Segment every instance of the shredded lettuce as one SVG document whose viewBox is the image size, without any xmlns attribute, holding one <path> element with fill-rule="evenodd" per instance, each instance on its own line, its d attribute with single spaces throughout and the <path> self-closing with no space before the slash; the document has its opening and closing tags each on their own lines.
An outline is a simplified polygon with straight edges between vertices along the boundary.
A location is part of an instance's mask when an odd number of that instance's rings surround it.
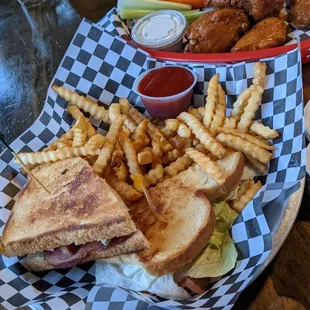
<svg viewBox="0 0 310 310">
<path fill-rule="evenodd" d="M 188 269 L 184 275 L 185 276 L 189 276 L 194 278 L 217 277 L 221 276 L 233 269 L 236 263 L 238 254 L 235 248 L 234 243 L 227 230 L 227 232 L 223 234 L 222 243 L 221 247 L 217 249 L 211 244 L 208 245 L 194 262 Z"/>
<path fill-rule="evenodd" d="M 238 255 L 232 239 L 229 234 L 229 229 L 235 219 L 238 215 L 235 211 L 231 209 L 227 203 L 223 201 L 223 202 L 213 204 L 216 220 L 216 225 L 215 230 L 207 245 L 193 262 L 185 266 L 180 272 L 182 277 L 189 276 L 194 278 L 217 277 L 221 276 L 233 269 L 236 263 Z"/>
<path fill-rule="evenodd" d="M 233 222 L 236 218 L 239 215 L 232 209 L 231 209 L 227 202 L 224 201 L 219 203 L 214 203 L 213 206 L 216 218 L 216 226 L 215 231 L 218 231 L 223 233 L 227 231 L 231 226 Z"/>
</svg>

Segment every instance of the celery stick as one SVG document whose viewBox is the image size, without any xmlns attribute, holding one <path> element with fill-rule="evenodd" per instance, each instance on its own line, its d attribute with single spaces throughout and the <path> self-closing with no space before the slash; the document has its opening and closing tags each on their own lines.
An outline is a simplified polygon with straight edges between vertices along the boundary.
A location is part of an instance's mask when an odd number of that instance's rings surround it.
<svg viewBox="0 0 310 310">
<path fill-rule="evenodd" d="M 121 19 L 138 19 L 143 17 L 148 14 L 155 12 L 154 10 L 141 10 L 133 9 L 121 8 L 120 11 L 120 15 Z"/>
<path fill-rule="evenodd" d="M 191 10 L 191 5 L 188 5 L 177 3 L 165 1 L 153 0 L 119 0 L 118 3 L 118 7 L 120 10 L 124 8 L 130 9 L 143 10 L 154 10 L 165 9 L 184 10 Z"/>
<path fill-rule="evenodd" d="M 200 12 L 200 9 L 194 9 L 196 10 L 182 11 L 178 11 L 181 13 L 185 16 L 192 15 L 192 14 Z"/>
<path fill-rule="evenodd" d="M 206 11 L 202 11 L 191 13 L 191 11 L 185 11 L 187 12 L 182 12 L 182 13 L 185 17 L 187 19 L 188 23 L 190 23 L 194 22 L 197 18 L 206 13 L 207 13 Z"/>
<path fill-rule="evenodd" d="M 139 10 L 135 9 L 121 8 L 119 11 L 121 19 L 138 19 L 143 17 L 148 14 L 158 11 L 159 10 Z M 181 13 L 186 17 L 188 14 L 189 16 L 200 11 L 199 10 L 198 8 L 197 10 L 185 11 L 178 11 Z"/>
</svg>

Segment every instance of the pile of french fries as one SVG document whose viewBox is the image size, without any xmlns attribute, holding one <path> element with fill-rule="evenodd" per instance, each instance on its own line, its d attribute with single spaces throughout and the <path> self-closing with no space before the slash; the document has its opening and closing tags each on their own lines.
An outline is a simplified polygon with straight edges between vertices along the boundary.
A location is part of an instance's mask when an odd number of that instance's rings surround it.
<svg viewBox="0 0 310 310">
<path fill-rule="evenodd" d="M 182 112 L 176 119 L 157 120 L 143 115 L 125 99 L 120 99 L 118 103 L 114 103 L 107 109 L 88 99 L 63 87 L 53 86 L 54 91 L 69 102 L 68 111 L 76 121 L 72 128 L 41 152 L 31 153 L 19 153 L 20 158 L 30 169 L 36 165 L 60 160 L 71 157 L 80 156 L 88 160 L 96 173 L 107 180 L 112 187 L 116 190 L 126 203 L 130 203 L 141 198 L 145 189 L 155 185 L 166 178 L 172 177 L 196 163 L 213 179 L 219 184 L 223 184 L 225 180 L 225 175 L 216 164 L 216 160 L 224 157 L 231 152 L 238 151 L 243 153 L 247 159 L 259 172 L 264 173 L 268 172 L 268 164 L 273 156 L 272 152 L 274 148 L 267 140 L 277 138 L 279 133 L 263 124 L 253 120 L 262 99 L 266 68 L 265 63 L 255 63 L 254 68 L 254 75 L 253 84 L 241 93 L 234 104 L 230 117 L 226 117 L 226 104 L 225 93 L 219 81 L 219 74 L 214 75 L 209 82 L 205 107 L 191 108 L 186 112 Z M 239 213 L 255 195 L 262 185 L 251 180 L 242 185 L 235 198 L 230 205 Z M 104 136 L 97 132 L 83 112 L 89 113 L 92 117 L 110 125 L 108 133 Z"/>
</svg>

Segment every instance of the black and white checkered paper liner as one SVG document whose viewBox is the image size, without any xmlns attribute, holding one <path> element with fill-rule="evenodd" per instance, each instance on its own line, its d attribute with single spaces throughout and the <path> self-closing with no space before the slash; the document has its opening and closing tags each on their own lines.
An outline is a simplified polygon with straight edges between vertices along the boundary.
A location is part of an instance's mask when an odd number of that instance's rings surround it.
<svg viewBox="0 0 310 310">
<path fill-rule="evenodd" d="M 294 29 L 294 30 L 289 33 L 288 33 L 287 37 L 289 38 L 287 39 L 292 41 L 289 43 L 293 43 L 297 41 L 293 39 L 299 38 L 301 42 L 303 41 L 310 40 L 310 30 Z"/>
<path fill-rule="evenodd" d="M 24 268 L 22 259 L 0 257 L 0 303 L 9 310 L 26 304 L 38 309 L 85 309 L 104 309 L 112 307 L 119 309 L 145 309 L 150 303 L 160 307 L 176 306 L 185 309 L 206 308 L 230 309 L 242 291 L 249 283 L 267 257 L 271 249 L 271 233 L 261 206 L 271 201 L 298 182 L 304 175 L 305 154 L 304 149 L 302 115 L 302 84 L 300 72 L 300 55 L 296 49 L 286 54 L 266 60 L 268 67 L 267 75 L 268 80 L 260 115 L 265 122 L 280 132 L 281 137 L 275 140 L 276 152 L 265 185 L 237 219 L 232 228 L 231 233 L 239 254 L 235 270 L 221 279 L 205 294 L 186 301 L 176 301 L 153 297 L 143 293 L 108 286 L 94 286 L 94 263 L 88 263 L 71 269 L 33 273 Z M 119 97 L 128 97 L 135 105 L 142 106 L 137 95 L 131 90 L 135 79 L 149 67 L 163 64 L 151 59 L 147 53 L 129 44 L 124 40 L 94 24 L 84 20 L 79 27 L 61 63 L 51 84 L 57 84 L 86 95 L 91 99 L 105 106 L 117 101 Z M 72 119 L 65 109 L 67 103 L 54 92 L 50 86 L 42 113 L 33 125 L 10 145 L 16 151 L 38 151 L 63 134 L 72 124 Z M 188 64 L 198 75 L 198 83 L 195 89 L 194 104 L 199 106 L 203 101 L 203 91 L 207 86 L 207 81 L 213 73 L 219 72 L 230 103 L 241 90 L 249 85 L 253 74 L 253 64 L 241 63 L 233 65 L 210 65 Z M 9 151 L 5 150 L 0 156 L 0 234 L 9 215 L 15 201 L 14 199 L 26 180 L 19 172 Z M 104 124 L 93 121 L 100 131 L 107 129 Z"/>
</svg>

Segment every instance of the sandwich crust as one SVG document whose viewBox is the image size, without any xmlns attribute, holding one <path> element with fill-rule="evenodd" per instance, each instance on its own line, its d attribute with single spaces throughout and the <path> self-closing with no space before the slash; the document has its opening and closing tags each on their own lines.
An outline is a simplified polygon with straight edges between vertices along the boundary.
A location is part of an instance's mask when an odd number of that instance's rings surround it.
<svg viewBox="0 0 310 310">
<path fill-rule="evenodd" d="M 51 194 L 47 194 L 38 184 L 35 180 L 30 180 L 18 195 L 14 206 L 3 232 L 1 249 L 4 255 L 9 256 L 23 255 L 74 243 L 78 245 L 93 241 L 128 235 L 136 231 L 136 227 L 129 214 L 126 206 L 119 196 L 104 180 L 94 173 L 92 167 L 84 160 L 80 158 L 73 158 L 49 164 L 45 164 L 37 167 L 33 171 L 37 178 L 50 190 Z"/>
</svg>

